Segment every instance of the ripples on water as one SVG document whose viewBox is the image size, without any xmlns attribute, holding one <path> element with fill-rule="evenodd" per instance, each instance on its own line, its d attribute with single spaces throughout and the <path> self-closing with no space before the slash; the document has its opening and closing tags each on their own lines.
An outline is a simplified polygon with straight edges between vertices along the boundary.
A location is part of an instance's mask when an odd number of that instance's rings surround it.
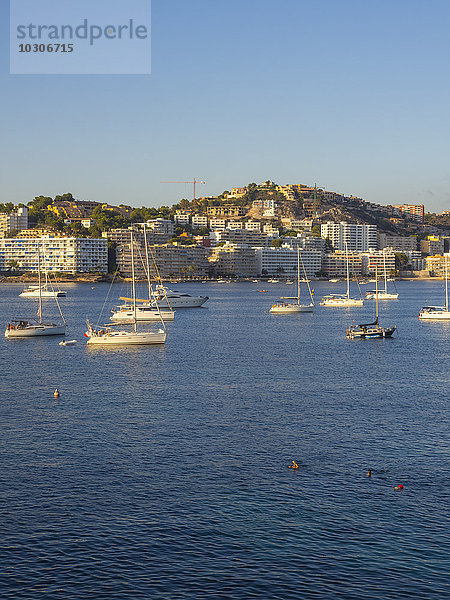
<svg viewBox="0 0 450 600">
<path fill-rule="evenodd" d="M 276 316 L 265 313 L 283 287 L 271 286 L 269 294 L 256 294 L 254 284 L 182 286 L 189 292 L 207 294 L 211 299 L 204 309 L 178 311 L 165 347 L 104 350 L 86 348 L 83 337 L 85 315 L 96 316 L 105 296 L 105 287 L 68 286 L 70 295 L 62 301 L 69 324 L 68 338 L 77 337 L 78 347 L 59 348 L 57 339 L 2 341 L 0 347 L 3 369 L 0 375 L 2 431 L 0 529 L 1 533 L 0 596 L 7 598 L 166 599 L 263 598 L 278 599 L 319 598 L 442 599 L 448 592 L 445 566 L 448 555 L 448 350 L 450 324 L 419 323 L 416 313 L 427 297 L 436 302 L 442 293 L 441 283 L 399 283 L 400 300 L 382 303 L 382 323 L 399 325 L 399 337 L 392 340 L 345 340 L 345 330 L 351 320 L 370 318 L 372 306 L 348 310 L 316 308 L 315 314 Z M 19 287 L 3 285 L 0 306 L 3 324 L 14 315 L 28 316 L 32 302 L 17 298 Z M 302 466 L 296 473 L 286 468 L 293 458 Z M 331 284 L 316 284 L 318 298 Z M 62 392 L 57 402 L 52 397 L 55 386 Z M 374 471 L 371 479 L 364 476 L 369 467 Z M 393 491 L 400 482 L 404 492 Z"/>
</svg>

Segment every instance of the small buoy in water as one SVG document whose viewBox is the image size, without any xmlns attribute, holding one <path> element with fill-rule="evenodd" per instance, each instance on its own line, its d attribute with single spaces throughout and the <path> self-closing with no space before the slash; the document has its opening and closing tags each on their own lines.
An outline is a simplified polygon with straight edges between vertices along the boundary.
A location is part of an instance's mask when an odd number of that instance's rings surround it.
<svg viewBox="0 0 450 600">
<path fill-rule="evenodd" d="M 56 388 L 54 392 L 54 397 L 57 398 L 58 398 L 60 394 L 59 393 L 58 389 Z"/>
<path fill-rule="evenodd" d="M 396 485 L 394 489 L 397 490 L 403 490 L 404 488 L 405 487 L 401 484 L 400 483 L 397 487 Z"/>
<path fill-rule="evenodd" d="M 293 460 L 292 462 L 293 464 L 288 466 L 288 468 L 295 469 L 293 470 L 299 469 L 299 465 Z"/>
<path fill-rule="evenodd" d="M 367 472 L 367 477 L 371 477 L 372 473 L 373 472 L 369 469 Z"/>
</svg>

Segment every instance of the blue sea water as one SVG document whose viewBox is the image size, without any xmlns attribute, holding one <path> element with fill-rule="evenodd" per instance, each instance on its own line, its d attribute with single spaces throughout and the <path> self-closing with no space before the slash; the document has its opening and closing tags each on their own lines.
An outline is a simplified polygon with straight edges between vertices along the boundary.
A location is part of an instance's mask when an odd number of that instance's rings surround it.
<svg viewBox="0 0 450 600">
<path fill-rule="evenodd" d="M 267 293 L 258 293 L 253 282 L 226 285 L 191 283 L 178 286 L 185 292 L 211 296 L 204 308 L 176 312 L 165 346 L 111 349 L 88 348 L 83 337 L 86 315 L 96 318 L 104 301 L 107 285 L 65 285 L 69 295 L 60 301 L 68 322 L 67 339 L 78 338 L 78 346 L 62 348 L 58 338 L 0 341 L 1 440 L 0 445 L 0 597 L 11 599 L 260 599 L 440 599 L 448 596 L 448 431 L 450 323 L 420 323 L 416 314 L 425 301 L 442 304 L 443 282 L 404 282 L 398 282 L 400 299 L 381 303 L 381 324 L 398 326 L 398 336 L 391 340 L 346 340 L 344 331 L 351 322 L 371 321 L 373 301 L 362 308 L 336 309 L 317 306 L 314 314 L 272 315 L 267 312 L 274 299 L 292 288 L 266 284 Z M 1 285 L 0 323 L 35 312 L 37 302 L 19 298 L 20 285 Z M 331 291 L 342 291 L 343 284 L 316 283 L 315 298 Z M 297 472 L 286 468 L 294 459 L 302 466 Z M 44 302 L 46 311 L 55 314 L 52 300 Z M 56 386 L 61 392 L 59 399 L 52 398 Z"/>
</svg>

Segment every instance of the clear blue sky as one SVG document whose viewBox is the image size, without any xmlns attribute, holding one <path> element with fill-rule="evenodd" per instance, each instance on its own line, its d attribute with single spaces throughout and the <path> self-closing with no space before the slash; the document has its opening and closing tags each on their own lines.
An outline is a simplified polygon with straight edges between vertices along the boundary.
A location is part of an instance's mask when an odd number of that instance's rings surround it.
<svg viewBox="0 0 450 600">
<path fill-rule="evenodd" d="M 377 203 L 424 203 L 427 210 L 440 212 L 450 208 L 450 2 L 446 0 L 278 0 L 152 0 L 152 75 L 9 75 L 9 3 L 1 0 L 1 30 L 0 97 L 1 121 L 0 201 L 27 202 L 37 195 L 55 195 L 71 191 L 76 198 L 149 206 L 170 205 L 192 194 L 192 186 L 161 184 L 161 180 L 205 179 L 200 192 L 212 196 L 232 187 L 270 179 L 278 183 L 316 183 L 325 189 L 356 195 Z"/>
</svg>

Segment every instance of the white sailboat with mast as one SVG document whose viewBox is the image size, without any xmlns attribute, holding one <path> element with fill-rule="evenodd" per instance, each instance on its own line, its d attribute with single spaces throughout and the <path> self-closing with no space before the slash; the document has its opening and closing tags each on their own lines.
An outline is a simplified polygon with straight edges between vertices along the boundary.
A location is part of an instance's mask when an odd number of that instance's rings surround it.
<svg viewBox="0 0 450 600">
<path fill-rule="evenodd" d="M 160 308 L 157 296 L 153 291 L 151 282 L 149 256 L 146 229 L 145 223 L 143 229 L 145 249 L 146 266 L 146 270 L 148 285 L 148 300 L 140 300 L 136 298 L 136 307 L 134 308 L 132 298 L 122 297 L 118 298 L 126 303 L 115 307 L 112 310 L 111 322 L 126 322 L 135 320 L 140 321 L 173 321 L 175 314 L 168 302 L 168 308 L 164 310 Z M 155 268 L 159 278 L 158 269 L 155 260 L 154 262 Z"/>
<path fill-rule="evenodd" d="M 304 312 L 313 312 L 314 306 L 314 302 L 312 293 L 306 273 L 303 261 L 300 255 L 300 249 L 297 248 L 297 297 L 283 297 L 278 301 L 274 303 L 270 309 L 270 312 L 276 314 L 286 314 Z M 301 260 L 303 269 L 311 300 L 309 304 L 300 304 L 300 261 Z M 296 302 L 285 302 L 285 300 L 296 300 Z"/>
<path fill-rule="evenodd" d="M 347 287 L 346 294 L 333 294 L 322 297 L 320 304 L 322 306 L 345 307 L 359 307 L 363 306 L 364 302 L 362 298 L 350 298 L 350 286 L 349 265 L 349 261 L 348 248 L 346 244 L 346 275 Z"/>
<path fill-rule="evenodd" d="M 63 322 L 62 324 L 57 324 L 43 321 L 43 312 L 41 276 L 40 251 L 38 247 L 38 310 L 37 314 L 38 318 L 36 323 L 26 319 L 13 319 L 7 326 L 5 333 L 5 337 L 10 338 L 24 338 L 42 336 L 61 335 L 65 335 L 66 323 L 56 296 L 54 296 L 57 305 Z"/>
<path fill-rule="evenodd" d="M 386 255 L 383 250 L 383 256 L 384 278 L 384 291 L 378 291 L 378 300 L 398 299 L 398 292 L 388 292 L 388 284 L 386 266 Z M 376 299 L 376 292 L 372 290 L 365 292 L 365 297 L 368 299 Z"/>
<path fill-rule="evenodd" d="M 346 330 L 346 336 L 348 339 L 363 338 L 363 339 L 370 338 L 391 338 L 396 329 L 396 326 L 388 327 L 382 327 L 379 323 L 378 285 L 377 268 L 376 265 L 376 288 L 375 292 L 376 306 L 376 318 L 374 322 L 366 324 L 360 324 L 356 326 L 352 325 Z"/>
<path fill-rule="evenodd" d="M 419 319 L 424 320 L 450 320 L 449 300 L 448 285 L 448 255 L 446 255 L 444 260 L 445 264 L 445 306 L 426 306 L 422 308 L 418 316 Z"/>
<path fill-rule="evenodd" d="M 148 345 L 161 344 L 165 343 L 166 334 L 164 322 L 161 318 L 162 329 L 155 331 L 137 331 L 136 306 L 136 293 L 135 278 L 134 255 L 134 245 L 133 232 L 131 231 L 130 241 L 131 249 L 132 282 L 133 312 L 134 318 L 132 322 L 132 331 L 124 330 L 115 330 L 113 324 L 109 324 L 102 326 L 95 326 L 88 321 L 88 329 L 85 334 L 88 339 L 87 344 L 100 346 L 137 345 Z"/>
</svg>

